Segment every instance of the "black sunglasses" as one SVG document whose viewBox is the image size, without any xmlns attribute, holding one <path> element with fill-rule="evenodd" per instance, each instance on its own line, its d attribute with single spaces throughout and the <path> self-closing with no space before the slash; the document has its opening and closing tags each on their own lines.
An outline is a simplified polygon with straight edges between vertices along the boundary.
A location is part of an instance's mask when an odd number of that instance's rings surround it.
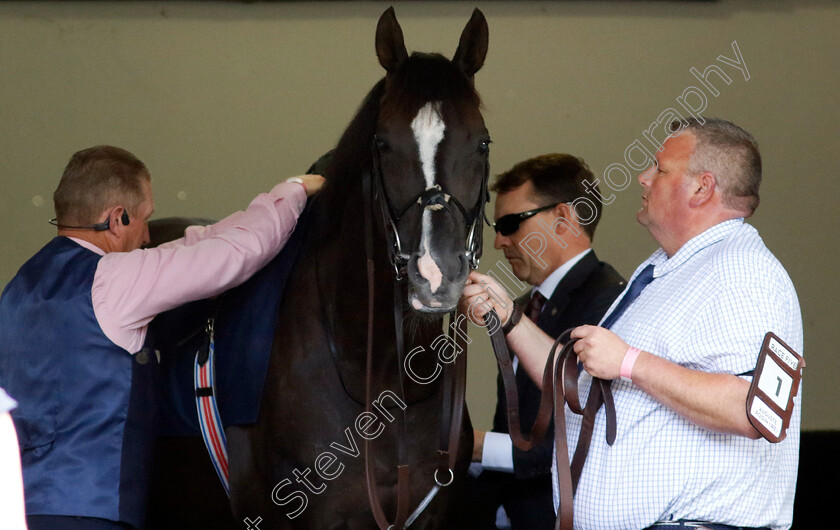
<svg viewBox="0 0 840 530">
<path fill-rule="evenodd" d="M 561 203 L 559 202 L 542 207 L 519 213 L 515 213 L 506 215 L 497 220 L 493 225 L 496 233 L 500 233 L 504 236 L 508 236 L 513 234 L 518 230 L 521 223 L 531 217 L 543 211 L 548 210 L 556 206 Z"/>
</svg>

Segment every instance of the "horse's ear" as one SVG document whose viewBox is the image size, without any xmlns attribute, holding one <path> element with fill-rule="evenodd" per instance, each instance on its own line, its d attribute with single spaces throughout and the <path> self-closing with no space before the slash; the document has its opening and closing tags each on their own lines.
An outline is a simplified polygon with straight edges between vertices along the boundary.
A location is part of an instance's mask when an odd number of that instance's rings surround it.
<svg viewBox="0 0 840 530">
<path fill-rule="evenodd" d="M 381 16 L 378 22 L 376 33 L 375 44 L 376 52 L 380 63 L 388 73 L 393 73 L 408 57 L 401 28 L 396 18 L 393 6 L 389 7 Z"/>
<path fill-rule="evenodd" d="M 482 12 L 477 8 L 475 8 L 471 18 L 464 29 L 461 36 L 458 48 L 455 53 L 453 61 L 468 77 L 472 77 L 483 65 L 486 55 L 488 47 L 489 29 L 485 18 Z"/>
</svg>

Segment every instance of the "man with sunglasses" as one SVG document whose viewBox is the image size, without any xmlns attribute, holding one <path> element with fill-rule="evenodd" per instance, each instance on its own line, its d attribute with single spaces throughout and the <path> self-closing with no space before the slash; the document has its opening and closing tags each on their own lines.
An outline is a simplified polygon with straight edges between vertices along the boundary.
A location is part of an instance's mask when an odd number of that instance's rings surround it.
<svg viewBox="0 0 840 530">
<path fill-rule="evenodd" d="M 762 420 L 749 417 L 748 396 L 767 381 L 762 374 L 756 382 L 753 376 L 766 334 L 771 331 L 799 355 L 803 347 L 803 328 L 799 302 L 789 275 L 765 245 L 756 229 L 743 221 L 757 209 L 763 168 L 757 143 L 750 133 L 726 120 L 701 117 L 670 123 L 670 133 L 650 168 L 639 175 L 642 204 L 636 216 L 660 247 L 636 269 L 629 287 L 598 326 L 584 325 L 571 333 L 581 370 L 578 379 L 580 395 L 587 395 L 594 377 L 610 380 L 618 431 L 611 446 L 605 441 L 606 414 L 599 412 L 573 501 L 575 525 L 582 528 L 709 529 L 720 530 L 755 528 L 779 530 L 791 527 L 798 466 L 801 397 L 781 385 L 766 392 L 792 405 L 785 409 L 789 423 L 786 439 L 762 439 L 756 427 Z M 489 296 L 487 288 L 499 289 L 488 276 L 472 272 L 460 305 L 476 309 L 469 316 L 480 322 L 490 305 L 508 326 L 507 340 L 532 378 L 540 379 L 553 341 L 524 317 L 516 324 L 505 304 Z M 579 415 L 565 415 L 570 454 L 575 452 L 583 423 Z M 785 351 L 792 369 L 794 357 Z"/>
<path fill-rule="evenodd" d="M 497 178 L 491 189 L 496 192 L 494 247 L 503 251 L 515 276 L 533 287 L 516 301 L 547 335 L 557 336 L 566 329 L 587 323 L 596 324 L 624 287 L 624 280 L 609 264 L 599 261 L 590 245 L 602 211 L 584 209 L 587 219 L 578 218 L 573 203 L 586 197 L 588 184 L 596 180 L 583 160 L 568 154 L 546 154 L 519 163 Z M 500 375 L 498 381 L 498 399 L 492 432 L 475 431 L 473 460 L 482 464 L 483 470 L 477 480 L 471 482 L 476 505 L 469 511 L 472 528 L 494 528 L 498 509 L 503 506 L 513 530 L 522 529 L 537 530 L 554 528 L 554 511 L 552 502 L 550 471 L 553 439 L 549 436 L 531 451 L 525 452 L 513 447 L 508 431 L 505 396 Z M 516 369 L 517 386 L 523 429 L 529 428 L 537 413 L 541 392 L 524 370 Z"/>
</svg>

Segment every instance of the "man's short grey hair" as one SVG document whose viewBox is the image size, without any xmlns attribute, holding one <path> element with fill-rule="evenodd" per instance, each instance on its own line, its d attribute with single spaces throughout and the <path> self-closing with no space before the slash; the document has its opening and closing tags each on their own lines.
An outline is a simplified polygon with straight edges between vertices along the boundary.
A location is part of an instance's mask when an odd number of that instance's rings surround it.
<svg viewBox="0 0 840 530">
<path fill-rule="evenodd" d="M 135 215 L 144 198 L 142 181 L 150 182 L 150 173 L 145 164 L 128 151 L 114 146 L 101 145 L 78 151 L 71 158 L 53 195 L 57 222 L 67 225 L 82 225 L 96 223 L 104 210 L 115 205 L 123 205 L 130 215 Z"/>
<path fill-rule="evenodd" d="M 693 176 L 707 171 L 712 174 L 721 190 L 723 201 L 726 206 L 743 212 L 747 217 L 753 214 L 759 203 L 759 191 L 762 175 L 761 159 L 758 145 L 752 134 L 730 122 L 719 118 L 692 117 L 688 119 L 673 122 L 670 127 L 672 132 L 689 130 L 697 141 L 687 169 Z"/>
</svg>

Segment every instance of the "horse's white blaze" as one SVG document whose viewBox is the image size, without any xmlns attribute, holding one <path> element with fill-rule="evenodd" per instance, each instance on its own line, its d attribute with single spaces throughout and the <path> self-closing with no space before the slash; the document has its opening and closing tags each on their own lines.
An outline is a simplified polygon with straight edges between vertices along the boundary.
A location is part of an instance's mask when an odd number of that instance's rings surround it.
<svg viewBox="0 0 840 530">
<path fill-rule="evenodd" d="M 435 186 L 435 160 L 438 147 L 444 136 L 445 126 L 439 111 L 439 102 L 429 102 L 420 109 L 410 125 L 417 143 L 423 172 L 427 188 Z"/>
<path fill-rule="evenodd" d="M 428 243 L 427 234 L 431 234 L 431 212 L 423 212 L 423 238 L 421 242 L 423 253 L 417 261 L 418 270 L 422 277 L 429 281 L 431 293 L 435 293 L 442 282 L 442 272 L 431 255 Z"/>
<path fill-rule="evenodd" d="M 439 103 L 429 102 L 419 110 L 412 122 L 411 126 L 417 146 L 427 189 L 435 186 L 435 160 L 438 147 L 444 136 L 445 126 L 439 111 Z M 425 209 L 422 214 L 421 256 L 418 260 L 418 273 L 429 282 L 431 292 L 434 293 L 441 285 L 443 276 L 440 268 L 431 254 L 431 248 L 430 244 L 432 228 L 431 217 L 432 211 Z"/>
</svg>

